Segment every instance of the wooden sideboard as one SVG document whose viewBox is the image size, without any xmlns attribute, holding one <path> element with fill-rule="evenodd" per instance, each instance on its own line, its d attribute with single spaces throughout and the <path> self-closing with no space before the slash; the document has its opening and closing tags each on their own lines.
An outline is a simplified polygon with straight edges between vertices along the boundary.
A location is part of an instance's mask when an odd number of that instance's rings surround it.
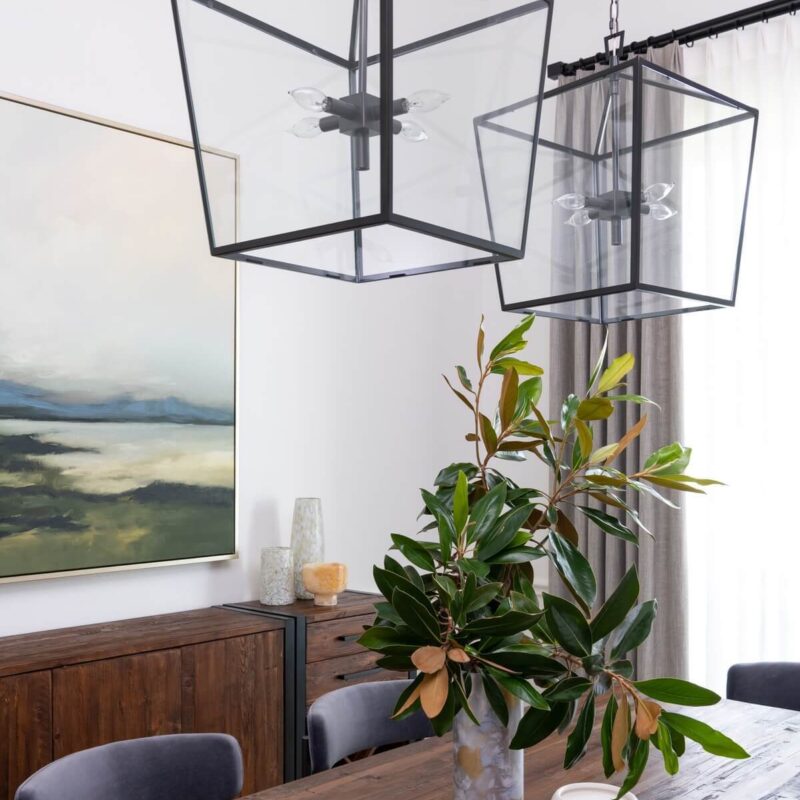
<svg viewBox="0 0 800 800">
<path fill-rule="evenodd" d="M 242 746 L 245 765 L 244 794 L 281 784 L 287 771 L 284 762 L 284 669 L 286 649 L 293 650 L 293 642 L 282 619 L 264 615 L 248 615 L 221 608 L 201 610 L 0 638 L 0 800 L 12 800 L 17 787 L 27 776 L 54 759 L 85 748 L 121 739 L 180 732 L 226 732 L 236 737 Z"/>
<path fill-rule="evenodd" d="M 291 663 L 287 660 L 287 669 L 294 669 L 294 689 L 288 702 L 294 702 L 295 717 L 287 734 L 287 749 L 291 749 L 290 757 L 296 776 L 307 774 L 308 768 L 305 745 L 305 717 L 308 706 L 321 695 L 345 686 L 363 682 L 400 678 L 400 674 L 376 667 L 375 662 L 380 655 L 363 649 L 356 641 L 363 632 L 364 626 L 371 624 L 375 616 L 374 604 L 383 597 L 363 592 L 350 591 L 340 594 L 338 606 L 315 606 L 312 601 L 301 600 L 286 606 L 265 606 L 257 601 L 228 604 L 224 607 L 234 609 L 245 614 L 282 620 L 287 624 L 287 632 L 293 631 L 294 657 Z"/>
</svg>

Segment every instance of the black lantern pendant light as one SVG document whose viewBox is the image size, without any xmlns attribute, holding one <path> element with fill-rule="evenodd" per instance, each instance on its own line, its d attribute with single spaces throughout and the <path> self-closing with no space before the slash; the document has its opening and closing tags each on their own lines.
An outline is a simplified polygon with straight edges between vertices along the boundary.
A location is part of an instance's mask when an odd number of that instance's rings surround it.
<svg viewBox="0 0 800 800">
<path fill-rule="evenodd" d="M 607 69 L 562 85 L 544 94 L 530 214 L 527 252 L 523 260 L 496 266 L 503 309 L 579 321 L 606 323 L 729 306 L 735 302 L 745 216 L 757 122 L 757 111 L 637 56 L 620 62 L 624 34 L 617 30 L 617 0 L 611 0 L 611 35 L 605 38 Z M 503 111 L 481 121 L 480 140 L 485 132 L 517 139 L 527 137 Z M 486 169 L 487 203 L 492 220 L 500 207 L 491 170 Z"/>
<path fill-rule="evenodd" d="M 553 0 L 435 0 L 294 0 L 277 4 L 254 0 L 172 0 L 211 251 L 216 256 L 358 282 L 509 260 L 524 255 L 539 106 L 528 99 L 543 92 Z M 476 129 L 488 110 L 504 107 L 526 139 L 500 140 L 478 152 Z M 491 229 L 485 209 L 483 176 L 492 169 L 501 188 L 505 225 Z M 220 150 L 238 157 L 237 182 L 215 171 L 215 162 L 204 154 Z"/>
</svg>

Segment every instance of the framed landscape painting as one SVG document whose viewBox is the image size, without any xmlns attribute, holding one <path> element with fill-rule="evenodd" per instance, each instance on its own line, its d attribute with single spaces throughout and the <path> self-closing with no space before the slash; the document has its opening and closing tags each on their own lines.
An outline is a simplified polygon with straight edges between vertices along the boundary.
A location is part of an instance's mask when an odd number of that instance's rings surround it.
<svg viewBox="0 0 800 800">
<path fill-rule="evenodd" d="M 236 265 L 209 256 L 191 144 L 3 95 L 0 99 L 0 366 L 0 582 L 80 572 L 228 558 L 236 556 L 235 455 Z M 227 153 L 204 153 L 205 168 L 231 201 L 224 213 L 231 227 L 236 225 L 237 159 Z"/>
</svg>

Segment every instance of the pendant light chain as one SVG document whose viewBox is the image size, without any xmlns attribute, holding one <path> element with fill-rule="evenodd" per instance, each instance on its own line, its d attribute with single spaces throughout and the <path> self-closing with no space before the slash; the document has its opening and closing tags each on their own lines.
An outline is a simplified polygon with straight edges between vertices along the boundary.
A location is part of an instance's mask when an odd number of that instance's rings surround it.
<svg viewBox="0 0 800 800">
<path fill-rule="evenodd" d="M 609 13 L 609 31 L 611 36 L 616 36 L 619 32 L 619 0 L 610 0 Z"/>
</svg>

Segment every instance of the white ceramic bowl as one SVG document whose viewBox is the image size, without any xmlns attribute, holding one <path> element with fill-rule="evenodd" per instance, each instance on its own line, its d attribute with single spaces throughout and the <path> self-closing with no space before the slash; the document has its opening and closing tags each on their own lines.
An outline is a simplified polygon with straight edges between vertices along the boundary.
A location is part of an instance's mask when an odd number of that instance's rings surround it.
<svg viewBox="0 0 800 800">
<path fill-rule="evenodd" d="M 552 800 L 614 800 L 619 790 L 618 787 L 605 784 L 595 783 L 574 783 L 562 787 L 556 791 L 552 797 Z M 620 800 L 637 800 L 636 796 L 629 792 Z"/>
</svg>

